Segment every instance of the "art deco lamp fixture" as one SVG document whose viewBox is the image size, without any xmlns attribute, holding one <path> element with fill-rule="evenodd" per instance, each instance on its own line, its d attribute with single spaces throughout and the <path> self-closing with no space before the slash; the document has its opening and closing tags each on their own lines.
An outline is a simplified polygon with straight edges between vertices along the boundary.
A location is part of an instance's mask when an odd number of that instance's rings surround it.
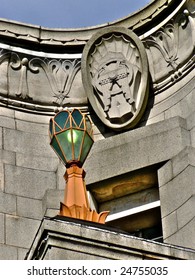
<svg viewBox="0 0 195 280">
<path fill-rule="evenodd" d="M 99 214 L 94 210 L 90 209 L 84 178 L 85 176 L 85 171 L 81 168 L 93 144 L 93 134 L 91 121 L 89 120 L 88 116 L 82 114 L 80 110 L 75 109 L 71 112 L 67 110 L 61 111 L 55 115 L 55 117 L 50 119 L 49 135 L 51 140 L 50 144 L 59 157 L 66 166 L 66 171 L 64 176 L 66 183 L 64 198 L 64 203 L 61 202 L 59 215 L 101 223 L 105 223 L 105 220 L 109 212 L 103 212 Z"/>
</svg>

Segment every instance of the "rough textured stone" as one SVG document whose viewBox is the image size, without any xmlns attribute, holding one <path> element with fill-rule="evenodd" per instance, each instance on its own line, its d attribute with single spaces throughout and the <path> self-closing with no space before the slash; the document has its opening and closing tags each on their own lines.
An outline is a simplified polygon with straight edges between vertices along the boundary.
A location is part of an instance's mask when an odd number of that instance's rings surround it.
<svg viewBox="0 0 195 280">
<path fill-rule="evenodd" d="M 5 116 L 6 117 L 13 118 L 14 120 L 15 116 L 15 111 L 13 109 L 4 107 L 0 107 L 0 116 Z"/>
<path fill-rule="evenodd" d="M 16 157 L 15 152 L 8 151 L 4 150 L 0 150 L 0 160 L 1 162 L 15 165 L 16 163 Z"/>
<path fill-rule="evenodd" d="M 4 191 L 5 187 L 4 180 L 4 164 L 2 163 L 0 163 L 0 190 L 3 191 Z"/>
<path fill-rule="evenodd" d="M 17 199 L 17 215 L 21 217 L 26 217 L 30 218 L 39 219 L 41 220 L 43 216 L 42 209 L 42 201 L 40 200 L 27 198 L 18 196 Z"/>
<path fill-rule="evenodd" d="M 16 120 L 16 129 L 20 131 L 28 132 L 38 134 L 42 134 L 48 136 L 48 123 L 44 124 L 40 123 L 35 123 L 29 120 L 30 121 Z"/>
<path fill-rule="evenodd" d="M 180 81 L 171 88 L 169 88 L 162 93 L 164 94 L 157 95 L 154 97 L 154 101 L 152 107 L 153 108 L 150 108 L 148 119 L 152 118 L 158 115 L 163 112 L 166 113 L 166 119 L 176 116 L 178 116 L 185 117 L 190 115 L 193 111 L 192 105 L 191 110 L 186 111 L 186 107 L 183 115 L 183 110 L 181 107 L 180 102 L 181 100 L 186 98 L 187 95 L 194 91 L 194 82 L 195 78 L 193 73 L 192 72 L 189 78 L 185 80 L 185 79 Z M 163 97 L 166 96 L 166 98 Z"/>
<path fill-rule="evenodd" d="M 158 171 L 158 180 L 159 186 L 162 186 L 172 180 L 173 176 L 173 172 L 172 161 L 170 160 L 162 166 Z"/>
<path fill-rule="evenodd" d="M 187 119 L 186 118 L 187 126 L 188 130 L 190 130 L 195 127 L 195 112 L 192 112 L 192 115 L 191 113 Z"/>
<path fill-rule="evenodd" d="M 191 197 L 190 197 L 188 201 L 187 201 L 177 209 L 177 215 L 178 225 L 178 229 L 180 229 L 187 225 L 189 223 L 194 219 L 195 214 L 195 186 L 194 188 L 194 195 Z M 192 234 L 192 236 L 192 241 L 194 238 Z"/>
<path fill-rule="evenodd" d="M 172 159 L 173 177 L 177 176 L 180 172 L 181 172 L 189 165 L 195 166 L 195 149 L 191 147 L 187 147 L 183 150 L 176 156 Z"/>
<path fill-rule="evenodd" d="M 0 212 L 3 213 L 12 214 L 16 214 L 16 196 L 14 195 L 7 194 L 1 191 L 0 192 Z"/>
<path fill-rule="evenodd" d="M 3 244 L 5 243 L 5 216 L 4 218 L 5 215 L 1 213 L 0 214 L 0 226 L 1 224 L 0 229 L 0 243 Z"/>
<path fill-rule="evenodd" d="M 192 128 L 191 131 L 191 141 L 192 147 L 194 147 L 195 149 L 195 128 Z"/>
<path fill-rule="evenodd" d="M 127 132 L 121 135 L 114 136 L 104 140 L 101 140 L 94 145 L 88 158 L 85 165 L 85 168 L 87 172 L 86 181 L 89 184 L 99 181 L 99 177 L 102 180 L 122 174 L 140 168 L 168 160 L 174 156 L 190 143 L 190 136 L 188 131 L 182 127 L 186 127 L 185 122 L 181 119 L 176 117 L 168 121 L 165 121 L 146 127 Z M 118 159 L 121 158 L 123 165 Z"/>
<path fill-rule="evenodd" d="M 176 233 L 178 229 L 178 227 L 177 212 L 175 211 L 173 212 L 169 215 L 168 215 L 162 219 L 163 233 L 163 237 L 166 241 L 166 238 Z"/>
<path fill-rule="evenodd" d="M 161 207 L 162 218 L 168 215 L 179 208 L 182 205 L 187 202 L 192 195 L 195 191 L 194 185 L 195 177 L 195 168 L 191 166 L 188 166 L 187 168 L 172 180 L 163 186 L 159 189 L 160 193 Z"/>
<path fill-rule="evenodd" d="M 33 122 L 32 119 L 32 115 L 24 112 L 19 111 L 15 111 L 15 119 L 17 120 L 26 121 L 24 122 L 29 122 L 29 126 L 31 122 L 41 124 L 46 124 L 46 126 L 49 122 L 50 117 L 48 116 L 41 115 L 35 114 L 33 116 Z"/>
<path fill-rule="evenodd" d="M 26 259 L 57 259 L 55 260 L 64 259 L 122 259 L 150 259 L 172 259 L 170 258 L 179 259 L 195 259 L 195 251 L 185 249 L 185 251 L 180 247 L 176 247 L 166 244 L 149 241 L 118 232 L 117 233 L 103 226 L 91 223 L 74 222 L 74 220 L 58 219 L 44 219 L 43 221 Z M 43 243 L 42 236 L 43 232 L 47 235 L 47 239 Z M 42 245 L 42 251 L 38 250 L 38 246 L 40 246 L 40 240 Z M 44 254 L 40 253 L 44 251 Z"/>
<path fill-rule="evenodd" d="M 60 202 L 63 202 L 64 198 L 64 191 L 62 190 L 47 190 L 45 193 L 43 200 L 43 215 L 45 215 L 47 209 L 52 209 L 56 210 L 57 208 L 57 212 L 59 211 L 60 207 Z M 47 214 L 48 216 L 48 213 Z"/>
<path fill-rule="evenodd" d="M 15 129 L 15 120 L 12 118 L 7 117 L 5 116 L 1 116 L 0 119 L 0 127 L 4 127 L 8 128 Z"/>
<path fill-rule="evenodd" d="M 9 165 L 5 165 L 5 191 L 8 193 L 26 197 L 38 199 L 42 199 L 46 190 L 49 189 L 55 189 L 56 187 L 56 176 L 54 172 L 51 172 L 36 170 L 25 168 Z"/>
<path fill-rule="evenodd" d="M 179 246 L 183 246 L 187 248 L 195 248 L 195 239 L 192 237 L 194 237 L 195 219 L 194 217 L 187 225 L 179 230 L 173 235 L 169 237 L 164 240 L 167 243 L 172 244 L 176 244 Z"/>
<path fill-rule="evenodd" d="M 4 149 L 7 150 L 21 153 L 26 154 L 26 153 L 32 155 L 41 156 L 39 155 L 54 157 L 54 154 L 49 144 L 49 137 L 44 135 L 40 135 L 31 133 L 9 129 L 4 128 Z"/>
<path fill-rule="evenodd" d="M 0 260 L 16 260 L 18 259 L 17 248 L 17 247 L 10 246 L 8 245 L 4 245 L 0 244 Z"/>
<path fill-rule="evenodd" d="M 0 127 L 0 149 L 4 148 L 2 147 L 3 139 L 2 141 L 3 135 L 2 137 L 3 131 L 2 127 Z"/>
<path fill-rule="evenodd" d="M 34 238 L 35 234 L 38 229 L 40 222 L 39 220 L 24 218 L 18 216 L 6 215 L 6 244 L 18 247 L 25 248 L 29 248 L 31 243 Z"/>
<path fill-rule="evenodd" d="M 38 155 L 37 156 L 33 155 L 26 154 L 16 153 L 16 165 L 19 166 L 34 169 L 46 171 L 51 171 L 56 172 L 57 169 L 59 164 L 59 161 L 57 157 L 58 156 L 50 158 Z"/>
<path fill-rule="evenodd" d="M 28 251 L 27 249 L 22 248 L 18 248 L 17 251 L 17 259 L 20 260 L 24 260 L 26 255 Z"/>
</svg>

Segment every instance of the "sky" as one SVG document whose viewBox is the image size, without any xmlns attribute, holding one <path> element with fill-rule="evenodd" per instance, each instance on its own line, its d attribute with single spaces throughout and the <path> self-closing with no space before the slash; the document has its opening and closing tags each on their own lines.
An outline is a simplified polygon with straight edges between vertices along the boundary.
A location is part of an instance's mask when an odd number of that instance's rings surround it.
<svg viewBox="0 0 195 280">
<path fill-rule="evenodd" d="M 4 18 L 30 24 L 39 25 L 44 27 L 55 28 L 76 28 L 87 27 L 114 21 L 121 18 L 126 16 L 144 6 L 152 0 L 0 0 L 0 18 Z"/>
</svg>

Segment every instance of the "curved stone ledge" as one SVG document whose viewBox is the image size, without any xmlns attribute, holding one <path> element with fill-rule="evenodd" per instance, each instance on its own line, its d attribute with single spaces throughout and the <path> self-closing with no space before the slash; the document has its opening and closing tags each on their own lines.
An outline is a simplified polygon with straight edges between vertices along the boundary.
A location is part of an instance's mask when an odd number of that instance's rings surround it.
<svg viewBox="0 0 195 280">
<path fill-rule="evenodd" d="M 151 27 L 147 25 L 151 22 L 153 25 L 153 20 L 159 17 L 161 22 L 167 9 L 169 10 L 173 10 L 174 6 L 186 1 L 178 0 L 158 0 L 150 3 L 142 9 L 121 19 L 108 23 L 91 27 L 74 29 L 46 28 L 39 26 L 27 24 L 23 24 L 15 21 L 0 19 L 0 36 L 1 36 L 17 40 L 18 41 L 26 41 L 47 46 L 73 46 L 78 45 L 83 46 L 95 32 L 101 28 L 105 27 L 109 25 L 121 26 L 135 30 L 141 29 L 145 30 L 146 27 L 149 31 Z"/>
<path fill-rule="evenodd" d="M 180 82 L 185 77 L 192 73 L 195 63 L 194 49 L 195 47 L 195 14 L 193 0 L 183 0 L 179 1 L 171 0 L 159 0 L 152 2 L 139 11 L 129 16 L 114 22 L 98 26 L 80 29 L 49 29 L 38 26 L 28 25 L 12 21 L 0 20 L 0 89 L 0 101 L 2 105 L 30 112 L 36 112 L 49 115 L 54 113 L 54 110 L 66 107 L 78 107 L 85 111 L 88 109 L 88 102 L 87 95 L 83 87 L 81 76 L 81 60 L 83 47 L 92 35 L 106 26 L 116 26 L 117 28 L 121 26 L 131 29 L 137 34 L 144 44 L 148 58 L 151 81 L 151 90 L 150 97 L 152 100 L 156 94 L 160 97 L 156 98 L 162 101 L 167 98 L 166 91 L 175 88 L 174 94 L 179 88 Z"/>
</svg>

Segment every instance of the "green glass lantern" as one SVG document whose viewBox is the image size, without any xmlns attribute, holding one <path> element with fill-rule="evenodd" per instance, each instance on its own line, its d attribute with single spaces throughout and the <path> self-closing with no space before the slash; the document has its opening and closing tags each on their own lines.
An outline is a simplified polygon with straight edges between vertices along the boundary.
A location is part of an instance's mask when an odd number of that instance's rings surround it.
<svg viewBox="0 0 195 280">
<path fill-rule="evenodd" d="M 50 144 L 59 157 L 67 167 L 71 166 L 74 163 L 81 167 L 83 164 L 93 144 L 93 135 L 92 126 L 91 122 L 87 116 L 81 113 L 80 109 L 75 109 L 71 112 L 67 110 L 61 111 L 55 115 L 55 117 L 50 119 L 49 135 L 51 140 Z"/>
</svg>

